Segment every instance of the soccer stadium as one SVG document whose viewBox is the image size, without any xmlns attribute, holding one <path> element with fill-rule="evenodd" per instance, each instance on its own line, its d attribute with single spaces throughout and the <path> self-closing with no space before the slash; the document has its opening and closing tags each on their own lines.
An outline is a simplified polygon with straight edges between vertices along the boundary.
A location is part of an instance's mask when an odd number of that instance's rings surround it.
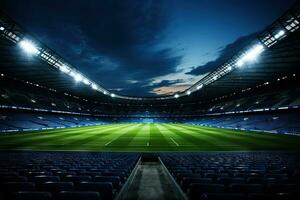
<svg viewBox="0 0 300 200">
<path fill-rule="evenodd" d="M 103 0 L 82 1 L 36 0 L 21 1 L 15 0 L 2 0 L 0 6 L 0 200 L 205 200 L 292 200 L 300 198 L 300 83 L 299 79 L 300 53 L 300 2 L 295 0 L 237 1 L 233 0 L 223 1 L 176 1 L 170 0 L 158 1 L 144 0 L 109 1 Z"/>
</svg>

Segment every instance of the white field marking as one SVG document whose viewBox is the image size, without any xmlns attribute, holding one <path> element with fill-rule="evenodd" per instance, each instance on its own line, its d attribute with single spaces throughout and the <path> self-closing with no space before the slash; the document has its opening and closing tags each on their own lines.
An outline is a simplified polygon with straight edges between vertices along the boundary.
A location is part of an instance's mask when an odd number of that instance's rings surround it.
<svg viewBox="0 0 300 200">
<path fill-rule="evenodd" d="M 115 140 L 117 139 L 114 139 L 110 141 L 105 144 L 105 146 L 109 145 L 111 143 Z"/>
<path fill-rule="evenodd" d="M 165 133 L 169 134 L 172 133 L 173 135 L 174 136 L 175 136 L 174 132 L 170 130 L 162 125 L 157 125 L 157 127 L 162 134 Z M 177 146 L 183 146 L 185 145 L 180 145 L 171 137 L 169 137 L 172 142 Z"/>
<path fill-rule="evenodd" d="M 113 126 L 109 127 L 105 127 L 104 129 L 99 127 L 100 128 L 88 129 L 91 131 L 85 130 L 83 131 L 88 133 L 85 133 L 87 137 L 88 136 L 96 135 L 100 134 L 110 131 L 115 131 L 121 128 L 121 127 L 123 128 L 127 128 L 130 126 L 124 126 L 126 127 L 123 126 L 119 127 L 121 126 L 114 127 L 116 126 Z M 76 135 L 67 137 L 68 141 L 69 139 L 74 139 L 82 137 L 82 134 L 78 134 Z M 62 139 L 57 139 L 56 141 L 66 140 L 66 138 L 60 138 Z M 68 142 L 64 142 L 63 144 L 67 144 L 71 142 L 69 141 Z M 77 132 L 83 132 L 79 130 L 78 130 Z"/>
<path fill-rule="evenodd" d="M 138 127 L 140 125 L 133 125 L 135 126 L 130 126 L 125 128 L 126 132 L 125 130 L 121 135 L 128 133 L 129 131 L 133 129 Z M 105 144 L 105 146 L 109 145 L 109 144 L 118 139 L 120 138 L 118 137 L 115 138 Z"/>
<path fill-rule="evenodd" d="M 170 137 L 170 138 L 176 146 L 180 146 L 179 145 L 174 139 Z"/>
</svg>

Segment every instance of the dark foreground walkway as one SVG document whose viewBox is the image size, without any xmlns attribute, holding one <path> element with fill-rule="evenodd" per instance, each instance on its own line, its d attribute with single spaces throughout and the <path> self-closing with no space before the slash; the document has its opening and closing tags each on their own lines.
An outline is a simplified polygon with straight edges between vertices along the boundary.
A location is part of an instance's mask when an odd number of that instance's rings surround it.
<svg viewBox="0 0 300 200">
<path fill-rule="evenodd" d="M 126 194 L 124 197 L 125 200 L 170 200 L 174 199 L 178 200 L 182 199 L 180 193 L 172 182 L 172 181 L 165 171 L 163 167 L 159 161 L 142 161 L 138 167 L 137 172 L 127 191 L 125 192 Z"/>
</svg>

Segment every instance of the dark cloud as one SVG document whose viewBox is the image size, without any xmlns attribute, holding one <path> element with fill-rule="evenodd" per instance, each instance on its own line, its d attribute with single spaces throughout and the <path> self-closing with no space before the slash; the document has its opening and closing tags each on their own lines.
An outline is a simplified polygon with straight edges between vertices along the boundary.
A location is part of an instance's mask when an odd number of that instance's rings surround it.
<svg viewBox="0 0 300 200">
<path fill-rule="evenodd" d="M 255 39 L 259 32 L 258 32 L 245 36 L 241 37 L 236 40 L 232 43 L 227 45 L 224 47 L 220 48 L 219 52 L 219 56 L 214 60 L 206 63 L 206 64 L 195 67 L 190 71 L 185 74 L 196 75 L 198 75 L 205 74 L 212 71 L 220 66 L 229 59 L 236 53 L 243 48 L 248 45 L 251 41 Z"/>
<path fill-rule="evenodd" d="M 26 2 L 28 11 L 30 15 L 24 10 L 24 6 L 15 0 L 9 1 L 3 4 L 9 12 L 18 21 L 25 26 L 41 40 L 60 54 L 81 71 L 93 80 L 95 80 L 109 89 L 118 90 L 121 88 L 120 93 L 132 95 L 148 95 L 148 91 L 145 85 L 149 84 L 152 78 L 175 72 L 176 68 L 181 61 L 182 57 L 176 50 L 168 47 L 162 48 L 155 47 L 163 37 L 163 32 L 167 25 L 168 21 L 168 10 L 163 1 L 158 2 L 150 0 L 141 1 L 137 0 L 116 1 L 118 0 L 92 1 L 68 1 L 63 3 L 59 0 L 45 1 L 30 0 Z M 139 84 L 130 83 L 128 80 L 138 80 Z M 137 87 L 141 89 L 140 93 L 136 93 Z"/>
</svg>

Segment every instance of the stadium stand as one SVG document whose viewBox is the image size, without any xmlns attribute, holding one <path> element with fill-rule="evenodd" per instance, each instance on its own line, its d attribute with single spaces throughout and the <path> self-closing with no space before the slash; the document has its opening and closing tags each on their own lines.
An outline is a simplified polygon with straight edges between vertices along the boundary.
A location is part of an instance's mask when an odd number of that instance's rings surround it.
<svg viewBox="0 0 300 200">
<path fill-rule="evenodd" d="M 121 105 L 113 102 L 107 103 L 97 103 L 64 95 L 28 84 L 24 84 L 9 77 L 2 76 L 0 79 L 3 86 L 0 100 L 2 113 L 0 119 L 0 128 L 1 132 L 9 132 L 81 126 L 94 125 L 115 122 L 141 122 L 145 123 L 150 122 L 173 122 L 197 124 L 216 127 L 246 130 L 263 131 L 275 133 L 280 133 L 299 134 L 299 118 L 297 114 L 300 104 L 299 88 L 296 73 L 264 84 L 255 86 L 226 97 L 222 96 L 200 104 L 196 103 L 170 103 L 162 109 L 162 105 L 157 103 L 152 106 L 150 111 L 137 108 L 134 104 Z M 50 93 L 52 93 L 51 98 L 46 97 Z"/>
<path fill-rule="evenodd" d="M 90 199 L 94 200 L 105 199 L 113 199 L 118 193 L 138 161 L 139 154 L 133 153 L 122 154 L 118 153 L 85 153 L 63 152 L 0 152 L 0 196 L 4 199 L 10 199 L 23 200 L 28 199 L 32 200 L 37 199 Z"/>
<path fill-rule="evenodd" d="M 0 130 L 3 132 L 29 131 L 34 130 L 43 130 L 55 128 L 65 128 L 85 126 L 89 126 L 105 124 L 108 123 L 95 117 L 90 117 L 66 115 L 60 115 L 56 114 L 54 115 L 42 113 L 8 113 L 0 115 Z"/>
<path fill-rule="evenodd" d="M 161 154 L 160 157 L 163 162 L 182 189 L 190 199 L 212 200 L 247 199 L 298 199 L 300 195 L 299 192 L 300 180 L 299 175 L 300 159 L 297 154 L 289 153 L 246 152 L 239 153 L 189 153 Z"/>
</svg>

